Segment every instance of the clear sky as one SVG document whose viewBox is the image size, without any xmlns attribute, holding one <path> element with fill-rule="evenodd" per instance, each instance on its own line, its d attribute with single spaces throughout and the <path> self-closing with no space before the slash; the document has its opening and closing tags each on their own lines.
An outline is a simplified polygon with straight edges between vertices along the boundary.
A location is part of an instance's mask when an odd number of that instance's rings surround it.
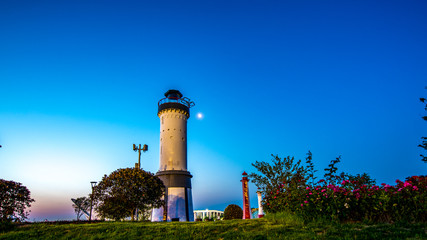
<svg viewBox="0 0 427 240">
<path fill-rule="evenodd" d="M 31 209 L 30 220 L 44 220 L 71 219 L 75 217 L 70 199 L 90 194 L 90 181 L 99 181 L 103 176 L 119 168 L 132 167 L 137 160 L 132 144 L 149 144 L 149 151 L 142 154 L 142 168 L 155 173 L 159 167 L 159 120 L 157 116 L 157 103 L 168 89 L 177 89 L 196 103 L 188 123 L 188 166 L 192 176 L 194 209 L 223 209 L 230 203 L 242 205 L 241 172 L 255 172 L 250 163 L 270 160 L 270 153 L 304 159 L 307 151 L 312 151 L 314 163 L 321 175 L 331 159 L 343 156 L 338 170 L 354 174 L 366 172 L 379 182 L 391 183 L 409 176 L 427 174 L 427 165 L 420 160 L 420 138 L 427 135 L 427 124 L 421 118 L 425 113 L 419 98 L 427 95 L 427 1 L 217 1 L 78 1 L 74 0 L 30 1 L 2 0 L 0 4 L 0 145 L 0 178 L 21 182 L 28 187 L 36 201 Z M 256 207 L 255 187 L 250 184 L 251 207 Z M 196 118 L 197 113 L 203 113 L 203 119 Z"/>
</svg>

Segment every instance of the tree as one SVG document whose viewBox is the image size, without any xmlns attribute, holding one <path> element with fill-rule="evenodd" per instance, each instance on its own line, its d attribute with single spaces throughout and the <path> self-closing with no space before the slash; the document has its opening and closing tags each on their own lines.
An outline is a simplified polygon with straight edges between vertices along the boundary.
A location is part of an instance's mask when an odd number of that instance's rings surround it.
<svg viewBox="0 0 427 240">
<path fill-rule="evenodd" d="M 73 207 L 75 212 L 77 216 L 77 221 L 79 221 L 81 216 L 85 213 L 87 214 L 90 209 L 90 203 L 91 205 L 90 198 L 88 197 L 80 197 L 76 199 L 72 199 L 73 203 L 72 207 Z"/>
<path fill-rule="evenodd" d="M 252 164 L 261 174 L 255 173 L 251 173 L 249 176 L 255 184 L 263 193 L 270 192 L 278 188 L 283 185 L 287 185 L 295 180 L 300 184 L 304 184 L 308 179 L 311 175 L 306 173 L 310 170 L 314 178 L 314 169 L 312 169 L 312 156 L 310 151 L 306 160 L 308 167 L 303 167 L 301 159 L 295 162 L 294 157 L 289 156 L 283 159 L 279 157 L 272 154 L 272 164 L 263 161 L 259 162 L 257 161 Z"/>
<path fill-rule="evenodd" d="M 29 212 L 25 211 L 26 207 L 31 207 L 31 203 L 35 201 L 30 196 L 30 191 L 24 186 L 20 183 L 12 181 L 8 181 L 0 178 L 0 221 L 5 222 L 11 221 L 13 219 L 22 221 L 28 218 Z"/>
<path fill-rule="evenodd" d="M 162 181 L 151 173 L 138 168 L 126 168 L 117 170 L 108 175 L 104 175 L 102 180 L 94 189 L 94 200 L 96 204 L 95 209 L 102 217 L 118 220 L 131 216 L 133 221 L 136 210 L 145 211 L 153 207 L 158 208 L 164 206 L 164 200 L 162 200 L 165 191 L 165 187 Z"/>
<path fill-rule="evenodd" d="M 243 217 L 243 211 L 241 207 L 237 205 L 233 204 L 231 204 L 227 206 L 224 211 L 224 220 L 238 219 L 242 219 Z"/>
<path fill-rule="evenodd" d="M 418 145 L 420 147 L 424 149 L 425 150 L 427 150 L 427 137 L 422 137 L 421 140 L 422 138 L 422 143 Z M 425 98 L 420 98 L 420 100 L 424 105 L 425 103 L 425 108 L 424 108 L 427 112 L 427 103 Z M 422 156 L 422 161 L 426 163 L 427 163 L 427 156 L 420 154 L 421 158 Z M 423 116 L 422 119 L 426 121 L 427 121 L 427 116 Z"/>
</svg>

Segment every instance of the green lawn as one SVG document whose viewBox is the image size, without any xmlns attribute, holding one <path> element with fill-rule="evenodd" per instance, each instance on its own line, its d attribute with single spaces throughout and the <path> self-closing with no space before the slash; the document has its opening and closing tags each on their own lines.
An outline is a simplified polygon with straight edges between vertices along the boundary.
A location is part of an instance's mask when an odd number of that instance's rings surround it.
<svg viewBox="0 0 427 240">
<path fill-rule="evenodd" d="M 0 239 L 374 239 L 378 240 L 387 239 L 427 239 L 426 227 L 426 223 L 408 224 L 382 224 L 368 225 L 360 223 L 354 224 L 343 224 L 315 222 L 306 224 L 290 219 L 271 218 L 267 219 L 262 219 L 217 221 L 215 222 L 174 222 L 162 223 L 140 222 L 106 222 L 87 224 L 59 224 L 38 223 L 25 225 L 17 227 L 11 231 L 4 233 L 0 233 Z"/>
</svg>

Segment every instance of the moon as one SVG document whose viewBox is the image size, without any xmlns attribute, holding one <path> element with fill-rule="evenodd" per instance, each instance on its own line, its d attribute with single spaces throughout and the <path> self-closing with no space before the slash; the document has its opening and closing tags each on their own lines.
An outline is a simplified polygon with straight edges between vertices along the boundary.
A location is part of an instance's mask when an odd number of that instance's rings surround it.
<svg viewBox="0 0 427 240">
<path fill-rule="evenodd" d="M 196 119 L 203 119 L 203 114 L 201 113 L 197 113 L 196 117 L 198 118 Z"/>
</svg>

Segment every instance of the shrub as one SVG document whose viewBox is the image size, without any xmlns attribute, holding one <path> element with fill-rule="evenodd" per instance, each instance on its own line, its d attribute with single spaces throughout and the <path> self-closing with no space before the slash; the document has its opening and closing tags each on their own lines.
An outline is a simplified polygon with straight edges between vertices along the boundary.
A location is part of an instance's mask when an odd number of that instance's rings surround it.
<svg viewBox="0 0 427 240">
<path fill-rule="evenodd" d="M 311 156 L 310 154 L 305 167 L 299 161 L 295 163 L 291 157 L 285 159 L 275 158 L 272 165 L 264 162 L 253 164 L 264 176 L 256 174 L 251 174 L 256 185 L 261 187 L 263 194 L 263 208 L 268 214 L 281 213 L 297 214 L 305 220 L 350 221 L 389 222 L 427 222 L 427 202 L 427 176 L 415 176 L 409 177 L 404 181 L 396 180 L 396 185 L 392 186 L 383 183 L 379 187 L 367 173 L 354 175 L 343 173 L 338 174 L 336 164 L 342 161 L 340 157 L 333 160 L 325 170 L 324 179 L 314 183 L 313 173 L 313 164 L 310 164 Z"/>
<path fill-rule="evenodd" d="M 396 185 L 392 186 L 383 183 L 382 186 L 361 184 L 359 181 L 347 179 L 338 184 L 326 184 L 324 180 L 320 180 L 317 184 L 303 188 L 289 188 L 284 191 L 280 188 L 272 194 L 267 194 L 267 198 L 264 201 L 270 211 L 282 212 L 287 211 L 301 216 L 306 220 L 323 219 L 337 221 L 358 221 L 381 222 L 396 222 L 400 221 L 411 222 L 423 222 L 427 221 L 426 217 L 427 207 L 426 201 L 427 197 L 427 176 L 414 176 L 407 178 L 405 182 L 396 179 Z"/>
<path fill-rule="evenodd" d="M 242 219 L 243 217 L 243 211 L 241 207 L 237 205 L 233 204 L 231 204 L 227 206 L 224 211 L 224 220 L 238 219 Z"/>
</svg>

